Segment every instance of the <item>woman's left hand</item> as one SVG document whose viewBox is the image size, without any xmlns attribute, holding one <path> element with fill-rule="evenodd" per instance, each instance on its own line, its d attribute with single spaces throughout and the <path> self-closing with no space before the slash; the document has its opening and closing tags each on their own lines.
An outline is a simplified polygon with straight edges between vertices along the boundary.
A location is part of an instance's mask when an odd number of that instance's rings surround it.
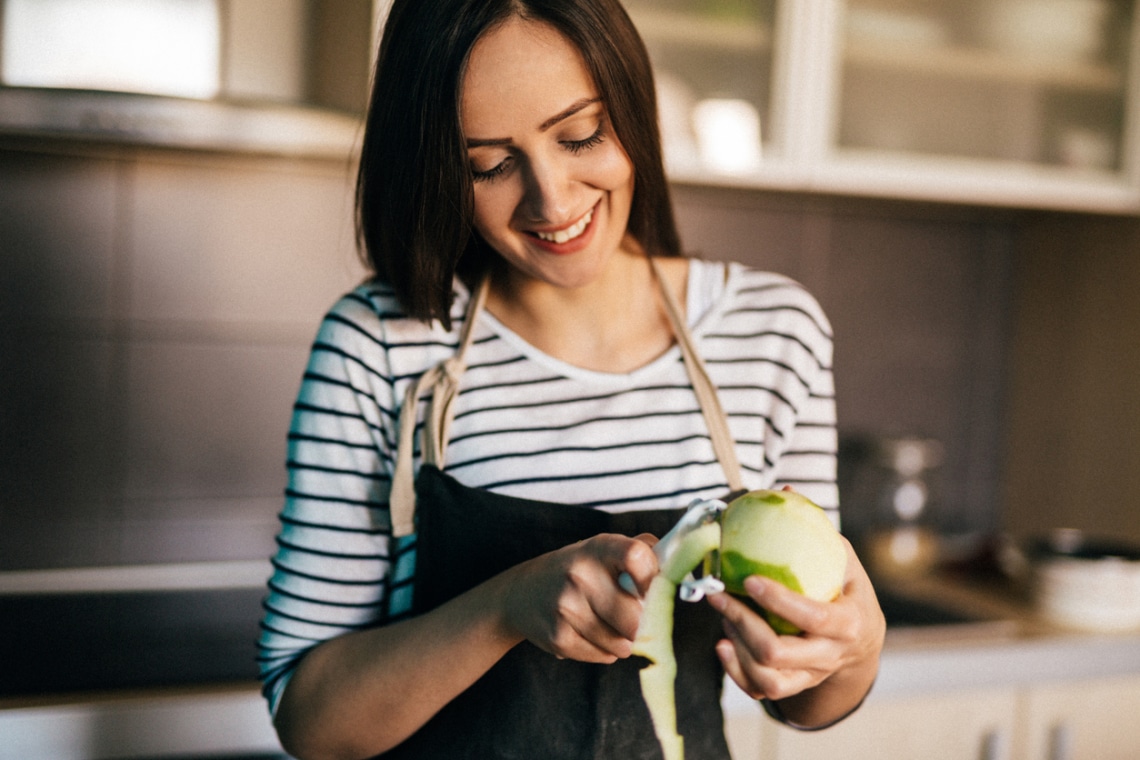
<svg viewBox="0 0 1140 760">
<path fill-rule="evenodd" d="M 874 681 L 885 633 L 885 621 L 870 580 L 848 541 L 844 540 L 848 554 L 846 577 L 840 597 L 829 603 L 813 601 L 769 579 L 753 575 L 743 584 L 750 597 L 761 607 L 797 625 L 803 632 L 796 636 L 778 635 L 766 621 L 740 600 L 723 593 L 711 596 L 708 601 L 723 614 L 726 638 L 717 643 L 717 652 L 728 674 L 751 697 L 779 702 L 779 709 L 791 723 L 804 727 L 826 725 L 844 716 L 859 705 Z"/>
</svg>

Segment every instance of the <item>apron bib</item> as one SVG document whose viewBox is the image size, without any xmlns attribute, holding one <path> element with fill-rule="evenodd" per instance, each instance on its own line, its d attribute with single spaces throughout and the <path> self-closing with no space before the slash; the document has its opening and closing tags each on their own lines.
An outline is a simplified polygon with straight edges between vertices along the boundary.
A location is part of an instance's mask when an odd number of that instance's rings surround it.
<svg viewBox="0 0 1140 760">
<path fill-rule="evenodd" d="M 456 356 L 427 372 L 408 393 L 401 417 L 401 441 L 391 499 L 395 534 L 417 533 L 413 612 L 425 613 L 516 564 L 601 533 L 664 535 L 686 511 L 684 507 L 612 514 L 581 506 L 514 498 L 464 486 L 441 470 L 452 409 L 474 323 L 484 304 L 486 281 L 471 300 Z M 662 756 L 640 689 L 638 670 L 647 663 L 639 656 L 604 665 L 557 659 L 525 640 L 398 747 L 382 756 L 396 759 L 659 760 Z M 724 674 L 714 647 L 723 634 L 720 616 L 706 604 L 676 604 L 674 642 L 678 665 L 676 688 L 678 724 L 690 760 L 731 760 L 724 736 L 720 699 Z M 688 369 L 720 459 L 731 491 L 741 490 L 740 471 L 724 417 L 675 301 L 653 264 Z M 424 463 L 411 486 L 410 456 L 418 397 L 429 387 L 434 391 L 424 431 Z"/>
</svg>

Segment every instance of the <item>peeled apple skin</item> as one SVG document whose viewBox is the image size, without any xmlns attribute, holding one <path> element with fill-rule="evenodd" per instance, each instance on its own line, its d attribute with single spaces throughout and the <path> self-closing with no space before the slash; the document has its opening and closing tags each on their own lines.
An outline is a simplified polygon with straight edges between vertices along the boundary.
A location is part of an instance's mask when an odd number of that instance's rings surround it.
<svg viewBox="0 0 1140 760">
<path fill-rule="evenodd" d="M 843 540 L 824 510 L 805 497 L 795 492 L 763 489 L 744 494 L 730 503 L 721 518 L 720 577 L 729 592 L 741 596 L 747 596 L 742 584 L 750 574 L 769 577 L 785 586 L 814 600 L 828 602 L 838 597 L 842 589 L 846 571 L 847 553 Z M 769 622 L 779 634 L 796 634 L 801 631 L 789 622 L 771 613 L 766 613 Z"/>
<path fill-rule="evenodd" d="M 645 598 L 642 618 L 632 649 L 632 653 L 647 658 L 651 663 L 639 671 L 640 685 L 665 760 L 684 760 L 684 741 L 677 731 L 674 691 L 677 668 L 672 639 L 673 627 L 674 597 L 679 583 L 710 553 L 716 550 L 721 534 L 719 523 L 710 523 L 691 532 L 662 564 L 652 582 Z"/>
</svg>

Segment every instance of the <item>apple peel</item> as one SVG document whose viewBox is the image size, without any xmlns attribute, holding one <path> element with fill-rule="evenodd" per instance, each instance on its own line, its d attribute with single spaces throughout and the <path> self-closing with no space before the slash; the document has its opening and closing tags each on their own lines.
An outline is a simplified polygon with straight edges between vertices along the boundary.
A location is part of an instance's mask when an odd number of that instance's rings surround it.
<svg viewBox="0 0 1140 760">
<path fill-rule="evenodd" d="M 718 523 L 712 522 L 699 526 L 673 540 L 663 539 L 661 543 L 668 542 L 659 572 L 653 579 L 645 597 L 642 617 L 631 653 L 647 658 L 651 663 L 639 671 L 641 689 L 665 760 L 684 760 L 684 740 L 677 732 L 675 699 L 674 694 L 677 665 L 672 643 L 674 603 L 678 585 L 720 544 L 721 531 Z"/>
</svg>

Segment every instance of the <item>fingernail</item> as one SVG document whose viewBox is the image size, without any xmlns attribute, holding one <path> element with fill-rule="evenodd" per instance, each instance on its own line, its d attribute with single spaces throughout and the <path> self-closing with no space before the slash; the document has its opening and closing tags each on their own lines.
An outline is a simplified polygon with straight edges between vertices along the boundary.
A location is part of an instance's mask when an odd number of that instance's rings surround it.
<svg viewBox="0 0 1140 760">
<path fill-rule="evenodd" d="M 722 594 L 712 594 L 707 597 L 710 604 L 713 608 L 719 612 L 723 612 L 727 605 L 727 598 Z"/>
</svg>

